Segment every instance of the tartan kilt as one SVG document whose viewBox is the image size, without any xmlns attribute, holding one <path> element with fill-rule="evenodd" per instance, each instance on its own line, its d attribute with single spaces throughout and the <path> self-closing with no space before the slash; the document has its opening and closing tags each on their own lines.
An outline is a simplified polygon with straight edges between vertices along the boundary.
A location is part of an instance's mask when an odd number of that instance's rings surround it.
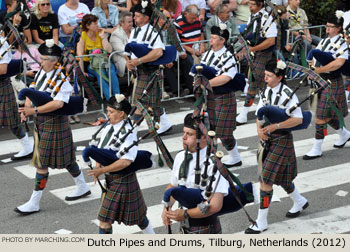
<svg viewBox="0 0 350 252">
<path fill-rule="evenodd" d="M 127 175 L 116 174 L 110 175 L 106 175 L 107 191 L 106 195 L 103 201 L 99 212 L 98 219 L 101 221 L 106 222 L 111 224 L 116 220 L 118 224 L 123 223 L 126 225 L 141 225 L 145 217 L 146 217 L 147 209 L 139 184 L 137 180 L 136 173 L 132 173 Z"/>
<path fill-rule="evenodd" d="M 318 95 L 319 99 L 318 100 L 317 108 L 316 112 L 317 118 L 322 120 L 330 118 L 337 118 L 336 114 L 335 113 L 331 108 L 327 102 L 327 94 L 328 92 L 331 97 L 331 101 L 339 110 L 343 116 L 344 117 L 346 117 L 348 113 L 348 108 L 346 100 L 344 85 L 342 77 L 338 77 L 340 78 L 331 79 L 331 89 L 326 89 L 322 90 L 321 94 Z"/>
<path fill-rule="evenodd" d="M 271 51 L 268 51 L 264 52 L 256 52 L 254 61 L 253 61 L 251 69 L 255 69 L 252 72 L 253 77 L 253 81 L 252 82 L 249 77 L 249 83 L 248 93 L 251 94 L 255 94 L 257 93 L 257 89 L 262 90 L 265 88 L 265 83 L 264 79 L 265 75 L 265 68 L 266 64 L 273 56 L 273 52 Z"/>
<path fill-rule="evenodd" d="M 68 117 L 64 116 L 38 115 L 35 119 L 35 124 L 36 124 L 39 136 L 39 140 L 38 149 L 40 156 L 41 167 L 35 164 L 36 167 L 41 168 L 54 168 L 61 169 L 66 168 L 71 165 L 76 161 L 75 152 L 73 142 L 72 132 L 68 121 Z"/>
<path fill-rule="evenodd" d="M 287 187 L 291 185 L 293 180 L 297 175 L 297 166 L 292 133 L 283 136 L 276 134 L 271 134 L 271 141 L 268 153 L 262 167 L 262 172 L 260 176 L 260 181 L 262 181 L 266 184 L 271 185 L 275 184 L 283 187 Z"/>
<path fill-rule="evenodd" d="M 13 88 L 9 79 L 7 78 L 5 79 L 0 79 L 0 127 L 3 127 L 11 129 L 15 128 L 19 126 L 20 126 L 20 118 L 16 101 L 16 99 Z"/>
<path fill-rule="evenodd" d="M 153 86 L 147 95 L 144 96 L 140 102 L 146 109 L 149 107 L 153 108 L 154 120 L 158 123 L 160 119 L 160 115 L 163 114 L 163 108 L 161 107 L 162 87 L 162 79 L 160 75 L 158 75 L 153 82 L 154 82 Z M 135 91 L 135 100 L 137 100 L 141 97 L 144 90 L 145 90 L 149 83 L 152 78 L 153 74 L 156 74 L 156 71 L 152 73 L 147 73 L 139 69 L 139 73 L 137 81 L 137 85 Z M 156 70 L 159 71 L 161 70 Z"/>
<path fill-rule="evenodd" d="M 219 218 L 217 218 L 215 224 L 206 226 L 199 226 L 186 228 L 184 231 L 184 233 L 193 234 L 220 234 L 222 233 L 221 224 Z"/>
<path fill-rule="evenodd" d="M 223 95 L 215 95 L 209 91 L 208 98 L 208 111 L 210 124 L 212 129 L 214 129 L 216 133 L 216 137 L 223 139 L 233 139 L 233 132 L 236 128 L 236 102 L 235 93 L 231 92 Z"/>
</svg>

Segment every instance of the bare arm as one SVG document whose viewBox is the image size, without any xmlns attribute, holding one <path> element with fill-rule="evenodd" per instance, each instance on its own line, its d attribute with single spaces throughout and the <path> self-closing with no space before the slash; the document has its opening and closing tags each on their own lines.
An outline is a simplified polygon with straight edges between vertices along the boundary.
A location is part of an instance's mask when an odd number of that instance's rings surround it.
<svg viewBox="0 0 350 252">
<path fill-rule="evenodd" d="M 225 84 L 231 80 L 231 77 L 230 77 L 226 75 L 220 75 L 215 77 L 210 80 L 209 81 L 210 86 L 213 87 L 220 86 Z"/>
<path fill-rule="evenodd" d="M 68 24 L 65 24 L 61 25 L 61 27 L 64 33 L 68 35 L 73 33 L 73 31 L 75 27 L 71 26 Z"/>
<path fill-rule="evenodd" d="M 53 29 L 53 38 L 56 45 L 58 45 L 59 39 L 59 34 L 58 36 L 59 33 L 57 28 L 55 29 Z"/>
<path fill-rule="evenodd" d="M 320 67 L 316 67 L 315 70 L 316 73 L 324 73 L 334 71 L 338 69 L 343 66 L 346 60 L 342 58 L 338 58 L 336 59 L 324 66 Z"/>
<path fill-rule="evenodd" d="M 38 113 L 47 113 L 52 112 L 61 108 L 64 106 L 64 102 L 62 101 L 57 100 L 53 100 L 41 106 L 38 106 L 37 109 Z M 23 112 L 25 116 L 29 116 L 35 114 L 35 108 L 30 106 L 24 106 L 26 107 L 19 108 L 18 112 L 19 111 L 21 113 Z"/>
<path fill-rule="evenodd" d="M 131 70 L 136 66 L 140 64 L 140 63 L 145 63 L 154 61 L 161 57 L 163 55 L 163 51 L 161 48 L 157 48 L 152 50 L 146 55 L 140 58 L 129 60 L 127 60 L 127 67 L 130 71 Z M 141 59 L 141 62 L 140 61 Z"/>
<path fill-rule="evenodd" d="M 0 75 L 6 74 L 7 72 L 7 70 L 8 64 L 0 64 Z"/>
<path fill-rule="evenodd" d="M 84 54 L 84 42 L 81 38 L 77 44 L 77 56 L 85 55 Z M 83 72 L 84 72 L 84 67 L 83 58 L 80 58 L 79 63 L 80 66 Z"/>
<path fill-rule="evenodd" d="M 261 51 L 267 49 L 272 46 L 275 45 L 275 37 L 270 37 L 272 38 L 267 38 L 261 43 L 260 44 L 253 47 L 249 47 L 250 51 L 252 52 Z"/>
<path fill-rule="evenodd" d="M 43 44 L 44 42 L 44 40 L 40 39 L 38 33 L 38 31 L 36 30 L 32 30 L 32 33 L 34 41 L 35 42 L 39 44 Z"/>
</svg>

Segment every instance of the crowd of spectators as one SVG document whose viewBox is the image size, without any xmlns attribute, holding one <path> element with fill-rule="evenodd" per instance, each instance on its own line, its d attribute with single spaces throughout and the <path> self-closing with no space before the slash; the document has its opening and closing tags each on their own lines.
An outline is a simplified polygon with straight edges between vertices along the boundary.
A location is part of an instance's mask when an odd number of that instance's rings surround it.
<svg viewBox="0 0 350 252">
<path fill-rule="evenodd" d="M 24 33 L 27 43 L 30 47 L 33 55 L 37 55 L 36 48 L 47 39 L 54 39 L 55 43 L 61 47 L 66 43 L 71 42 L 77 28 L 87 15 L 90 23 L 84 25 L 80 40 L 75 42 L 77 46 L 76 55 L 88 54 L 93 49 L 103 49 L 110 53 L 114 51 L 121 52 L 114 55 L 111 70 L 113 80 L 112 93 L 119 93 L 123 88 L 119 86 L 118 78 L 125 78 L 126 74 L 125 60 L 122 52 L 133 27 L 133 7 L 142 0 L 66 0 L 57 10 L 53 10 L 50 0 L 30 0 L 33 5 L 32 9 L 31 25 L 27 26 L 29 20 L 24 14 L 16 14 L 11 18 L 12 22 L 17 25 L 19 31 Z M 208 49 L 208 45 L 202 41 L 210 38 L 210 27 L 225 24 L 230 33 L 231 38 L 237 36 L 243 29 L 251 15 L 249 10 L 250 0 L 150 0 L 155 4 L 160 7 L 164 14 L 172 20 L 178 32 L 178 36 L 182 43 L 191 43 L 183 45 L 186 53 L 179 55 L 179 63 L 181 71 L 181 85 L 179 91 L 177 84 L 177 62 L 169 63 L 164 71 L 166 83 L 165 87 L 168 92 L 163 94 L 163 98 L 174 96 L 179 93 L 183 96 L 191 93 L 193 78 L 187 74 L 193 64 L 200 62 L 201 55 Z M 294 41 L 287 41 L 288 36 L 283 32 L 287 29 L 294 28 L 304 29 L 309 25 L 306 11 L 299 8 L 300 0 L 272 0 L 271 2 L 277 4 L 283 15 L 280 20 L 282 32 L 279 51 L 276 51 L 277 57 L 283 58 L 290 50 L 290 44 Z M 108 79 L 99 77 L 100 73 L 106 78 L 106 74 L 97 72 L 88 67 L 90 58 L 84 58 L 82 67 L 85 74 L 95 76 L 103 80 L 103 89 L 105 97 L 109 97 Z M 309 30 L 305 29 L 302 34 L 308 51 L 312 44 L 318 45 L 320 38 L 310 34 Z M 0 14 L 0 23 L 4 22 L 5 14 L 14 10 L 18 0 L 5 0 L 6 10 Z M 29 67 L 27 75 L 29 79 L 33 78 L 37 70 L 38 66 Z M 24 52 L 18 51 L 15 57 L 21 57 Z M 293 37 L 300 36 L 300 32 L 294 32 Z M 9 42 L 13 41 L 14 37 L 10 35 Z M 10 33 L 7 27 L 5 34 Z"/>
</svg>

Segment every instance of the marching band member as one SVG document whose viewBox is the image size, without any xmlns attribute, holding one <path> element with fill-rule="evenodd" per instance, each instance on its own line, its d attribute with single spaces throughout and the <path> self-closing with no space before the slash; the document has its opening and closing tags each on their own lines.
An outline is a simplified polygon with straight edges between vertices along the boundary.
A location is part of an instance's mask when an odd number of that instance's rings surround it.
<svg viewBox="0 0 350 252">
<path fill-rule="evenodd" d="M 154 75 L 157 75 L 153 81 L 153 86 L 148 94 L 139 101 L 146 107 L 151 107 L 154 112 L 154 117 L 155 121 L 160 122 L 160 128 L 157 130 L 158 134 L 163 134 L 171 130 L 172 126 L 166 115 L 165 111 L 161 105 L 161 94 L 160 96 L 161 82 L 160 71 L 159 66 L 147 65 L 144 63 L 152 62 L 160 58 L 163 54 L 165 47 L 157 33 L 149 22 L 153 11 L 150 2 L 144 0 L 135 7 L 135 13 L 134 17 L 136 28 L 131 33 L 128 42 L 144 43 L 149 44 L 148 47 L 152 49 L 149 53 L 139 58 L 131 54 L 131 59 L 127 59 L 126 65 L 129 71 L 133 70 L 137 67 L 138 76 L 137 81 L 137 85 L 135 93 L 135 100 L 140 98 Z M 139 115 L 135 114 L 135 120 L 138 120 Z M 151 44 L 155 38 L 155 42 L 151 47 Z"/>
<path fill-rule="evenodd" d="M 35 187 L 29 201 L 15 209 L 16 212 L 23 215 L 31 214 L 40 211 L 40 201 L 49 175 L 48 168 L 57 169 L 61 169 L 66 168 L 72 176 L 77 186 L 76 190 L 64 198 L 68 201 L 73 201 L 91 194 L 89 186 L 85 182 L 84 176 L 77 163 L 73 143 L 72 133 L 67 116 L 47 114 L 63 107 L 64 103 L 68 103 L 72 91 L 72 87 L 68 81 L 65 81 L 61 88 L 53 100 L 41 106 L 36 107 L 32 107 L 31 101 L 27 98 L 24 106 L 18 110 L 21 114 L 21 120 L 26 121 L 28 116 L 35 115 L 35 127 L 38 140 L 35 141 L 35 149 L 32 162 L 36 169 Z M 57 62 L 62 53 L 60 47 L 54 44 L 54 40 L 51 39 L 40 45 L 39 50 L 42 69 L 37 74 L 36 90 L 43 91 L 48 80 L 54 71 Z M 65 78 L 62 73 L 61 79 Z"/>
<path fill-rule="evenodd" d="M 347 44 L 341 36 L 343 22 L 343 18 L 338 18 L 332 13 L 328 18 L 326 26 L 326 30 L 328 37 L 322 40 L 319 44 L 316 49 L 319 49 L 325 52 L 331 52 L 334 60 L 323 66 L 315 68 L 315 72 L 321 75 L 324 79 L 328 79 L 331 81 L 331 85 L 330 89 L 324 89 L 319 96 L 316 113 L 316 130 L 314 142 L 312 149 L 302 157 L 305 160 L 309 160 L 321 157 L 322 155 L 322 149 L 321 149 L 324 138 L 327 134 L 327 124 L 336 130 L 339 136 L 338 141 L 333 146 L 336 148 L 343 148 L 347 142 L 350 141 L 350 132 L 344 127 L 340 127 L 339 115 L 344 117 L 348 115 L 348 110 L 345 95 L 343 79 L 340 73 L 335 71 L 342 67 L 346 60 L 348 60 L 349 55 L 347 49 Z M 335 104 L 341 113 L 337 115 L 329 102 L 329 96 L 333 96 L 333 100 L 338 104 Z"/>
<path fill-rule="evenodd" d="M 17 160 L 26 158 L 30 158 L 33 152 L 33 146 L 30 142 L 28 137 L 28 133 L 24 132 L 23 128 L 21 126 L 20 118 L 17 112 L 18 109 L 15 96 L 14 91 L 9 78 L 6 76 L 8 64 L 11 60 L 12 56 L 11 52 L 7 52 L 0 60 L 0 123 L 0 127 L 4 127 L 9 128 L 14 135 L 19 139 L 22 146 L 22 150 L 18 153 L 11 157 L 12 160 Z M 9 46 L 2 36 L 0 36 L 1 44 L 3 41 L 4 43 L 0 49 L 1 56 Z"/>
<path fill-rule="evenodd" d="M 216 213 L 219 212 L 223 204 L 224 197 L 228 194 L 229 186 L 228 181 L 217 172 L 215 178 L 213 188 L 217 188 L 211 200 L 209 209 L 207 213 L 204 215 L 198 207 L 190 209 L 181 209 L 171 210 L 171 206 L 168 211 L 165 207 L 162 213 L 162 218 L 164 225 L 171 225 L 171 221 L 181 221 L 181 227 L 184 233 L 199 234 L 216 234 L 221 233 L 221 225 Z M 189 161 L 187 169 L 187 176 L 185 182 L 185 186 L 188 188 L 194 188 L 196 160 L 196 138 L 195 121 L 192 117 L 192 114 L 187 114 L 184 120 L 184 133 L 182 138 L 184 149 L 188 148 L 188 156 L 185 158 Z M 178 186 L 182 179 L 179 174 L 184 162 L 184 155 L 185 151 L 181 151 L 175 156 L 170 183 L 166 189 Z M 204 163 L 206 158 L 207 141 L 205 135 L 201 135 L 200 142 L 200 164 Z M 213 164 L 211 160 L 208 169 L 208 174 L 212 174 Z M 204 170 L 204 166 L 201 165 L 201 174 Z M 189 221 L 189 228 L 184 222 Z M 171 205 L 174 203 L 172 200 Z"/>
<path fill-rule="evenodd" d="M 262 162 L 262 169 L 259 175 L 260 185 L 260 206 L 256 223 L 245 230 L 245 234 L 258 234 L 268 229 L 267 217 L 271 200 L 273 193 L 273 185 L 280 185 L 288 194 L 293 201 L 293 207 L 287 212 L 286 217 L 293 218 L 299 216 L 300 212 L 308 207 L 308 201 L 298 193 L 298 191 L 293 182 L 294 179 L 297 175 L 297 166 L 292 134 L 288 131 L 283 131 L 284 128 L 289 128 L 301 124 L 303 115 L 300 106 L 291 113 L 290 118 L 280 123 L 268 125 L 262 128 L 257 120 L 256 122 L 259 140 L 265 143 L 267 153 L 266 157 Z M 265 73 L 265 79 L 267 86 L 263 92 L 257 107 L 257 112 L 264 104 L 263 100 L 266 100 L 266 104 L 270 104 L 281 105 L 284 101 L 292 92 L 284 83 L 283 78 L 284 78 L 286 65 L 282 60 L 278 61 L 272 60 L 267 63 Z M 287 103 L 286 108 L 289 108 L 298 103 L 298 97 L 294 94 L 291 100 Z"/>
<path fill-rule="evenodd" d="M 267 61 L 273 57 L 273 52 L 275 44 L 275 40 L 277 36 L 277 31 L 276 24 L 273 20 L 272 15 L 269 16 L 264 7 L 264 0 L 249 0 L 249 7 L 252 14 L 248 21 L 248 25 L 252 18 L 261 15 L 254 23 L 251 38 L 247 38 L 250 42 L 249 51 L 254 53 L 255 55 L 253 63 L 251 75 L 249 79 L 249 87 L 244 106 L 242 110 L 236 119 L 237 125 L 247 123 L 247 117 L 250 107 L 253 103 L 254 98 L 258 89 L 263 90 L 265 86 L 264 79 L 264 71 Z"/>
<path fill-rule="evenodd" d="M 99 229 L 99 234 L 112 234 L 112 225 L 114 221 L 128 225 L 137 225 L 142 229 L 145 234 L 154 234 L 153 228 L 146 215 L 147 209 L 135 172 L 128 172 L 124 175 L 123 171 L 133 163 L 137 155 L 137 147 L 133 146 L 127 153 L 123 155 L 116 161 L 107 166 L 103 166 L 96 161 L 96 169 L 88 171 L 88 175 L 94 177 L 95 183 L 99 175 L 106 174 L 107 192 L 101 205 L 98 218 L 100 222 Z M 112 140 L 113 132 L 125 131 L 130 129 L 131 125 L 126 125 L 124 129 L 120 129 L 123 125 L 123 120 L 126 119 L 131 110 L 131 106 L 124 95 L 115 95 L 109 99 L 107 107 L 107 113 L 110 123 L 103 131 L 97 148 L 108 148 Z M 136 130 L 129 135 L 121 145 L 119 149 L 129 146 L 137 139 Z"/>
<path fill-rule="evenodd" d="M 235 76 L 237 72 L 236 63 L 235 59 L 225 46 L 229 38 L 229 32 L 226 28 L 226 24 L 220 24 L 220 27 L 214 25 L 211 29 L 210 42 L 211 48 L 210 52 L 206 52 L 207 56 L 200 62 L 216 69 L 219 73 L 224 69 L 223 73 L 209 80 L 209 83 L 213 90 L 213 93 L 209 93 L 208 98 L 208 108 L 209 118 L 211 126 L 216 133 L 216 136 L 221 139 L 223 145 L 229 153 L 229 160 L 224 164 L 228 167 L 238 166 L 242 165 L 241 158 L 238 151 L 237 142 L 233 135 L 233 131 L 236 129 L 236 99 L 233 85 L 230 82 Z"/>
</svg>

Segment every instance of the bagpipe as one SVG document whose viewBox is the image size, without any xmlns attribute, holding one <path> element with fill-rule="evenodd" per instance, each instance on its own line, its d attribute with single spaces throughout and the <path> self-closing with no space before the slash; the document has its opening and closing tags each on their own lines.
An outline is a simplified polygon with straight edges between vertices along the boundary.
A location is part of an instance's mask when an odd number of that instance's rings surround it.
<svg viewBox="0 0 350 252">
<path fill-rule="evenodd" d="M 257 117 L 258 121 L 261 126 L 272 123 L 279 123 L 284 121 L 288 119 L 294 110 L 299 107 L 313 96 L 318 93 L 327 88 L 329 83 L 321 78 L 320 76 L 311 70 L 287 61 L 287 67 L 305 73 L 305 78 L 301 80 L 299 84 L 294 91 L 290 93 L 286 99 L 282 103 L 281 107 L 274 105 L 267 105 L 260 108 L 257 112 Z M 307 77 L 316 82 L 320 86 L 311 93 L 311 94 L 293 106 L 287 109 L 285 107 L 291 99 L 292 97 L 301 86 L 303 81 Z M 300 125 L 290 128 L 282 129 L 285 131 L 292 131 L 306 129 L 309 125 L 311 121 L 312 117 L 312 113 L 309 111 L 303 111 L 303 121 Z M 266 105 L 266 97 L 262 94 L 261 97 Z"/>
<path fill-rule="evenodd" d="M 311 60 L 310 61 L 314 58 L 322 65 L 324 66 L 335 60 L 335 58 L 336 58 L 343 54 L 345 51 L 349 51 L 349 47 L 348 47 L 344 50 L 342 50 L 336 54 L 334 59 L 333 54 L 330 52 L 325 52 L 321 50 L 317 49 L 311 49 L 307 56 L 307 60 Z M 333 73 L 341 74 L 339 73 L 341 73 L 347 76 L 350 76 L 350 59 L 348 58 L 342 66 Z"/>
<path fill-rule="evenodd" d="M 18 94 L 18 104 L 22 106 L 25 102 L 26 98 L 30 99 L 34 106 L 40 106 L 45 104 L 53 100 L 60 90 L 62 86 L 67 80 L 67 78 L 73 73 L 74 66 L 72 65 L 67 72 L 63 74 L 68 63 L 68 59 L 63 56 L 61 56 L 55 67 L 55 68 L 49 79 L 44 87 L 44 91 L 39 91 L 35 89 L 36 82 L 41 81 L 37 79 L 39 78 L 42 69 L 38 72 L 34 82 L 27 88 L 22 89 Z M 63 107 L 47 114 L 62 115 L 72 115 L 86 111 L 86 106 L 87 100 L 80 96 L 70 96 L 69 103 L 64 103 Z M 62 75 L 64 76 L 62 79 Z"/>
<path fill-rule="evenodd" d="M 178 37 L 176 29 L 172 23 L 167 16 L 162 13 L 159 8 L 154 8 L 152 15 L 149 22 L 145 33 L 142 39 L 142 43 L 138 43 L 134 41 L 128 43 L 125 47 L 124 51 L 126 52 L 135 54 L 138 58 L 142 57 L 146 55 L 151 51 L 154 44 L 159 36 L 161 36 L 162 31 L 167 30 L 168 36 L 168 41 L 171 45 L 166 45 L 162 56 L 156 60 L 152 62 L 144 63 L 147 65 L 165 65 L 170 63 L 176 60 L 178 52 L 182 53 L 184 50 Z M 155 29 L 157 33 L 155 37 L 151 40 L 153 33 L 154 35 Z M 151 26 L 152 22 L 152 27 L 150 31 L 149 30 Z M 162 25 L 159 24 L 162 23 Z"/>
<path fill-rule="evenodd" d="M 197 69 L 198 66 L 202 66 L 202 69 L 201 74 L 207 78 L 209 80 L 228 71 L 230 69 L 222 69 L 218 72 L 214 67 L 208 66 L 202 63 L 199 64 L 196 64 L 191 67 L 190 73 L 194 75 L 198 74 Z M 245 77 L 243 74 L 237 72 L 234 77 L 234 78 L 229 81 L 226 85 L 228 85 L 232 88 L 234 92 L 239 91 L 244 91 L 244 88 L 246 84 Z M 230 67 L 234 67 L 236 65 L 234 65 Z"/>
<path fill-rule="evenodd" d="M 0 79 L 7 78 L 9 78 L 18 74 L 21 73 L 20 69 L 23 69 L 23 61 L 19 59 L 12 59 L 9 63 L 8 65 L 6 74 L 0 75 Z"/>
</svg>

